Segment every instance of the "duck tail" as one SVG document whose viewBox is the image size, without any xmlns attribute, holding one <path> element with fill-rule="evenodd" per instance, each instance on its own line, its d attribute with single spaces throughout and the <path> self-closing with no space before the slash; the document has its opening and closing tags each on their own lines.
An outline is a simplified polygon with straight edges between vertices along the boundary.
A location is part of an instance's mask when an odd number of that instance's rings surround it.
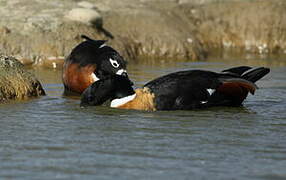
<svg viewBox="0 0 286 180">
<path fill-rule="evenodd" d="M 87 36 L 83 34 L 82 33 L 81 38 L 82 38 L 89 41 L 94 41 L 94 40 Z"/>
<path fill-rule="evenodd" d="M 260 68 L 256 68 L 252 70 L 246 72 L 241 76 L 242 78 L 254 83 L 263 77 L 270 72 L 270 69 L 268 68 L 262 67 L 258 67 Z"/>
<path fill-rule="evenodd" d="M 249 67 L 250 66 L 238 66 L 240 67 L 236 67 L 224 70 L 222 72 L 226 73 L 230 73 L 240 76 L 245 72 L 253 68 Z"/>
</svg>

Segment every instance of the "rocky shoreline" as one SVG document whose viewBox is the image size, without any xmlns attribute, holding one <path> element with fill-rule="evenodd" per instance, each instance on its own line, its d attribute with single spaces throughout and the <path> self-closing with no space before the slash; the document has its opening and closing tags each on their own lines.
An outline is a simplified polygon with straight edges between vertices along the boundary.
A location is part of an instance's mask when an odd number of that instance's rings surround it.
<svg viewBox="0 0 286 180">
<path fill-rule="evenodd" d="M 58 67 L 74 46 L 81 41 L 80 35 L 84 34 L 99 39 L 109 39 L 108 43 L 118 50 L 127 60 L 132 61 L 148 60 L 153 61 L 157 59 L 171 60 L 182 59 L 195 60 L 204 59 L 214 48 L 222 50 L 235 49 L 242 52 L 266 54 L 273 53 L 286 53 L 286 21 L 284 21 L 286 14 L 286 2 L 282 0 L 255 0 L 249 1 L 241 0 L 237 1 L 215 0 L 126 0 L 119 1 L 109 0 L 102 1 L 98 0 L 87 0 L 83 1 L 73 0 L 50 1 L 38 0 L 0 0 L 0 52 L 15 56 L 25 64 L 35 64 L 53 67 Z"/>
</svg>

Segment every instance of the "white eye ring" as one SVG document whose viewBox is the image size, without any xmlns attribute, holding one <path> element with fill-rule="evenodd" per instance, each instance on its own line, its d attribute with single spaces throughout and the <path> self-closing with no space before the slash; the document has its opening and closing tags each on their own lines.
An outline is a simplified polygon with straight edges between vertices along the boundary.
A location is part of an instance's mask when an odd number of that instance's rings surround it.
<svg viewBox="0 0 286 180">
<path fill-rule="evenodd" d="M 119 63 L 115 60 L 113 60 L 110 58 L 109 60 L 112 66 L 116 68 L 120 67 L 119 66 Z"/>
</svg>

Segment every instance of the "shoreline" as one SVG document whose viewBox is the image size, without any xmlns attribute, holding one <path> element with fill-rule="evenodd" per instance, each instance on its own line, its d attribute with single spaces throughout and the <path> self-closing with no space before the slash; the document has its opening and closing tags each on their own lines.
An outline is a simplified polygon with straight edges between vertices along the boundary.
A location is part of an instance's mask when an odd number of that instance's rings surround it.
<svg viewBox="0 0 286 180">
<path fill-rule="evenodd" d="M 270 2 L 266 0 L 244 1 L 207 0 L 209 1 L 173 0 L 162 1 L 158 0 L 151 1 L 147 0 L 127 0 L 116 2 L 109 0 L 102 2 L 97 0 L 75 1 L 64 0 L 60 2 L 53 1 L 49 2 L 38 0 L 13 0 L 0 2 L 0 14 L 4 18 L 0 18 L 0 48 L 2 53 L 13 55 L 27 64 L 49 64 L 51 57 L 60 60 L 67 56 L 73 48 L 81 41 L 80 35 L 85 34 L 93 38 L 108 40 L 108 44 L 116 49 L 129 61 L 137 61 L 145 59 L 149 61 L 162 60 L 168 61 L 185 60 L 202 60 L 212 53 L 213 49 L 241 51 L 243 53 L 268 55 L 273 54 L 286 54 L 286 22 L 282 20 L 286 15 L 286 3 L 282 0 L 275 0 Z"/>
</svg>

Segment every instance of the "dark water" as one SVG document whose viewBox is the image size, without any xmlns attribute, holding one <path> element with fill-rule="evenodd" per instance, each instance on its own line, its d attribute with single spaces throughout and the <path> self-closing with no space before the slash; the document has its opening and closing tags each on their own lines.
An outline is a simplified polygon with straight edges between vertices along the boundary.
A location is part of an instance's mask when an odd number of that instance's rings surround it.
<svg viewBox="0 0 286 180">
<path fill-rule="evenodd" d="M 201 62 L 183 62 L 164 64 L 129 64 L 129 73 L 138 88 L 149 80 L 167 73 L 190 68 L 200 69 L 219 70 L 240 64 L 263 65 L 271 67 L 272 73 L 257 83 L 260 88 L 254 96 L 249 96 L 245 102 L 244 107 L 236 108 L 214 108 L 205 110 L 189 111 L 149 112 L 121 110 L 104 107 L 93 107 L 82 110 L 79 106 L 79 99 L 62 97 L 63 88 L 60 80 L 61 70 L 36 69 L 35 72 L 43 84 L 48 95 L 37 99 L 13 102 L 8 104 L 0 105 L 1 122 L 0 141 L 0 179 L 125 179 L 267 179 L 286 179 L 286 67 L 283 60 L 272 61 L 261 59 L 263 60 L 223 61 L 216 60 Z"/>
</svg>

